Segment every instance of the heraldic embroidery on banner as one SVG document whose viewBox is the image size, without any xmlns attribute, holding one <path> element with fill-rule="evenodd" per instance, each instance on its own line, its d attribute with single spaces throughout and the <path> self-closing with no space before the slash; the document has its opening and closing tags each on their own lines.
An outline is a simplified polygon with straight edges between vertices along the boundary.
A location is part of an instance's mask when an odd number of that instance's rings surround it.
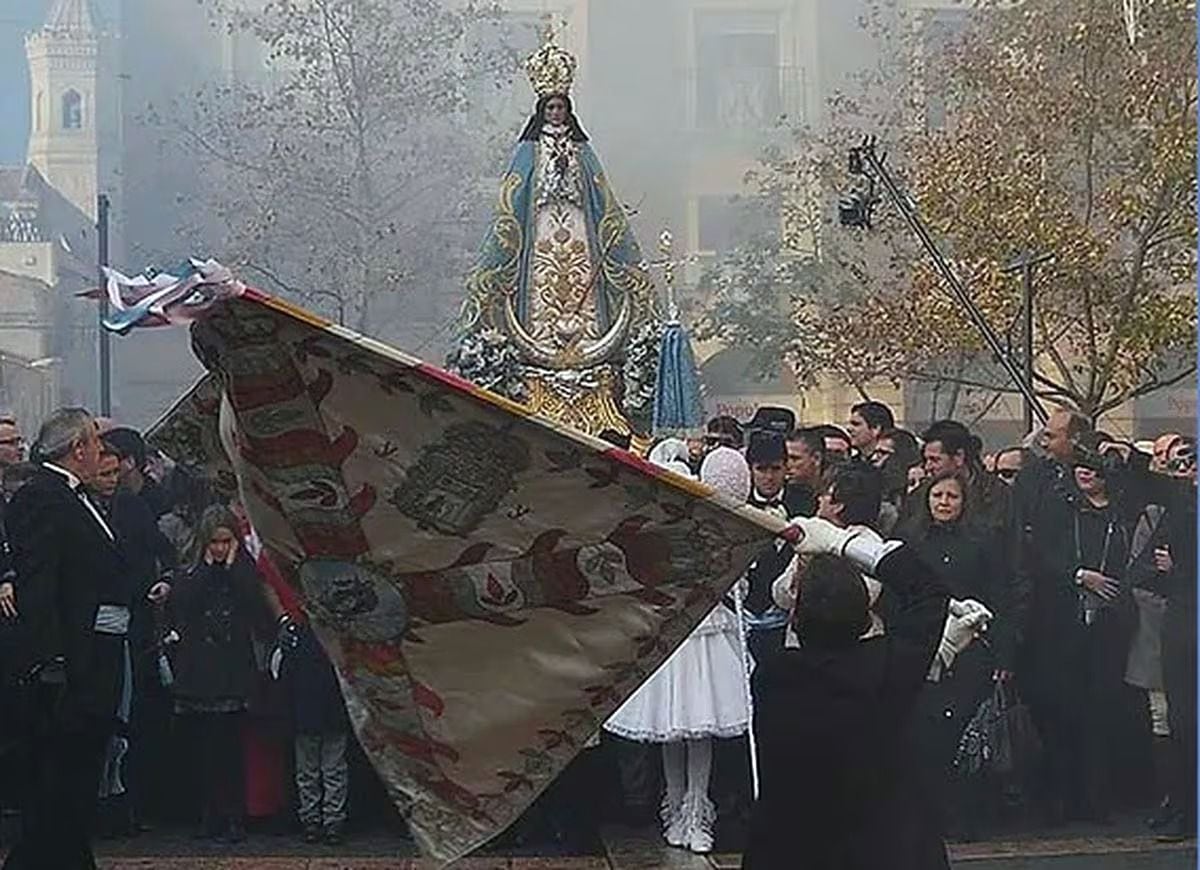
<svg viewBox="0 0 1200 870">
<path fill-rule="evenodd" d="M 357 735 L 424 852 L 451 862 L 488 841 L 509 826 L 597 731 L 605 719 L 655 670 L 741 575 L 751 558 L 779 529 L 758 512 L 726 504 L 704 487 L 545 421 L 461 379 L 248 288 L 241 297 L 222 301 L 192 326 L 194 348 L 210 373 L 154 429 L 153 443 L 233 478 L 258 535 L 302 594 L 308 615 L 335 664 Z"/>
</svg>

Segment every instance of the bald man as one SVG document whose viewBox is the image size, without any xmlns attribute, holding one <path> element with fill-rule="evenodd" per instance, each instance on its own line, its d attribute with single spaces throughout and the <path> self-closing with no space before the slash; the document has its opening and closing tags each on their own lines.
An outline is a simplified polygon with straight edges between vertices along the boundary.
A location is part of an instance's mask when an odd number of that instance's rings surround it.
<svg viewBox="0 0 1200 870">
<path fill-rule="evenodd" d="M 1153 441 L 1152 457 L 1150 465 L 1151 470 L 1158 473 L 1166 473 L 1169 459 L 1172 448 L 1182 440 L 1183 436 L 1176 432 L 1169 432 L 1161 435 Z"/>
</svg>

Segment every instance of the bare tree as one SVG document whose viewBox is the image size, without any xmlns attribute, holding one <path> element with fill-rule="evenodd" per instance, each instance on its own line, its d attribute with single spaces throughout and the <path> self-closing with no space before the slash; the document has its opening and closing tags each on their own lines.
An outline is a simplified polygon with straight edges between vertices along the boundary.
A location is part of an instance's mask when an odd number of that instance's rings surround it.
<svg viewBox="0 0 1200 870">
<path fill-rule="evenodd" d="M 505 44 L 498 8 L 427 0 L 268 0 L 259 11 L 213 6 L 230 25 L 261 43 L 271 73 L 260 83 L 215 83 L 154 117 L 198 165 L 201 189 L 181 232 L 268 289 L 293 297 L 354 328 L 391 338 L 442 288 L 457 286 L 475 241 L 474 210 L 490 204 L 490 196 L 481 196 L 480 178 L 495 175 L 500 132 L 511 119 L 490 117 L 488 101 L 508 85 L 518 63 Z"/>
</svg>

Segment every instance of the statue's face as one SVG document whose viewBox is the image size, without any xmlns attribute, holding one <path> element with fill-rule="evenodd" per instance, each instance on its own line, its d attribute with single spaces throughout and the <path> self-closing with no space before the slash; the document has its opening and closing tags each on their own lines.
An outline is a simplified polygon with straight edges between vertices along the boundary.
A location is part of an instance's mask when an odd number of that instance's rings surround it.
<svg viewBox="0 0 1200 870">
<path fill-rule="evenodd" d="M 567 120 L 568 114 L 567 101 L 561 97 L 556 96 L 550 98 L 547 102 L 545 106 L 544 114 L 546 122 L 552 125 L 559 126 L 565 124 Z"/>
</svg>

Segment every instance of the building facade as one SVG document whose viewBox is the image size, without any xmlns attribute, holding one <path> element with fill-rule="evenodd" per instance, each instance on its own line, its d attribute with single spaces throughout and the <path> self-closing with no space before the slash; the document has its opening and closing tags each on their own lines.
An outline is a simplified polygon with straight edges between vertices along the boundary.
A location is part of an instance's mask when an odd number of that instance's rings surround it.
<svg viewBox="0 0 1200 870">
<path fill-rule="evenodd" d="M 166 58 L 154 77 L 145 73 L 135 80 L 125 71 L 128 58 L 142 54 L 146 42 L 135 51 L 129 41 L 122 39 L 116 22 L 103 20 L 93 0 L 49 0 L 43 23 L 26 35 L 25 45 L 29 76 L 30 133 L 25 164 L 0 169 L 0 404 L 42 413 L 59 404 L 78 404 L 99 409 L 98 312 L 96 303 L 77 294 L 98 284 L 97 197 L 103 192 L 110 200 L 109 262 L 129 270 L 126 240 L 141 204 L 128 202 L 126 178 L 143 179 L 149 164 L 130 161 L 124 140 L 133 114 L 126 106 L 126 85 L 131 85 L 135 103 L 143 102 L 145 82 L 170 79 L 161 72 L 172 68 Z M 136 425 L 147 425 L 196 377 L 197 367 L 180 336 L 152 335 L 113 340 L 113 415 Z"/>
<path fill-rule="evenodd" d="M 536 47 L 549 20 L 580 63 L 574 94 L 576 111 L 630 213 L 647 259 L 655 261 L 660 230 L 672 229 L 685 321 L 703 308 L 698 279 L 713 259 L 735 248 L 756 229 L 737 200 L 765 149 L 789 145 L 788 126 L 824 124 L 827 98 L 875 59 L 877 48 L 860 23 L 866 0 L 505 0 L 511 46 L 523 56 Z M 189 0 L 121 0 L 115 20 L 102 21 L 92 0 L 47 0 L 46 20 L 27 39 L 31 128 L 27 165 L 0 169 L 0 273 L 15 274 L 13 308 L 0 322 L 0 352 L 37 360 L 56 356 L 55 381 L 61 399 L 96 405 L 96 316 L 93 304 L 73 297 L 95 274 L 95 198 L 103 190 L 113 201 L 111 260 L 126 272 L 152 265 L 168 268 L 184 256 L 221 252 L 188 250 L 165 213 L 187 207 L 187 194 L 198 182 L 187 165 L 165 157 L 160 142 L 171 132 L 153 123 L 183 98 L 212 83 L 261 83 L 273 73 L 261 46 L 217 8 Z M 746 416 L 760 403 L 787 405 L 804 421 L 844 420 L 859 393 L 834 382 L 801 391 L 783 364 L 765 377 L 751 369 L 746 348 L 697 345 L 710 412 Z M 150 423 L 199 372 L 185 342 L 171 329 L 114 340 L 114 413 L 141 426 Z M 990 443 L 1017 438 L 1023 410 L 1017 398 L 1006 397 L 988 407 L 986 398 L 923 386 L 877 384 L 869 390 L 915 429 L 950 406 L 965 419 L 978 415 Z M 436 360 L 448 346 L 463 290 L 457 275 L 448 274 L 405 301 L 409 333 L 430 336 L 408 348 Z M 1113 430 L 1135 435 L 1192 417 L 1195 390 L 1190 383 L 1120 409 L 1113 417 Z M 488 114 L 512 125 L 512 144 L 535 102 L 522 75 L 506 90 L 488 89 Z M 970 13 L 954 0 L 906 0 L 914 22 L 936 38 L 960 26 Z M 479 186 L 479 203 L 491 202 L 504 167 L 501 160 Z M 263 0 L 242 0 L 250 11 Z"/>
<path fill-rule="evenodd" d="M 549 14 L 564 26 L 568 47 L 578 54 L 581 66 L 575 104 L 616 188 L 634 213 L 633 219 L 648 258 L 656 257 L 653 243 L 662 227 L 672 227 L 678 245 L 673 257 L 685 261 L 681 294 L 685 313 L 693 315 L 706 302 L 698 296 L 697 278 L 714 258 L 739 246 L 756 228 L 736 199 L 747 191 L 745 179 L 768 147 L 788 145 L 787 127 L 799 124 L 820 128 L 827 120 L 826 101 L 841 88 L 853 92 L 853 76 L 877 60 L 878 47 L 861 22 L 869 6 L 864 0 L 660 0 L 512 0 L 512 13 L 532 21 Z M 697 346 L 710 412 L 748 416 L 756 405 L 767 403 L 790 406 L 802 421 L 844 421 L 861 394 L 835 381 L 800 390 L 785 365 L 765 377 L 751 369 L 748 349 L 705 344 Z M 1014 442 L 1023 435 L 1023 404 L 1019 396 L 984 393 L 949 385 L 895 385 L 883 382 L 868 386 L 872 397 L 892 405 L 901 421 L 916 430 L 944 415 L 973 422 L 991 447 Z M 1167 428 L 1195 431 L 1195 380 L 1115 409 L 1101 422 L 1114 433 L 1140 438 Z M 917 28 L 924 51 L 912 61 L 917 65 L 967 24 L 973 12 L 957 0 L 906 0 L 892 11 L 892 26 Z M 946 107 L 931 93 L 912 123 L 939 124 Z M 815 257 L 820 240 L 812 238 L 808 246 Z M 1013 294 L 1021 292 L 1018 278 L 1013 277 Z M 813 202 L 817 212 L 832 204 Z"/>
</svg>

